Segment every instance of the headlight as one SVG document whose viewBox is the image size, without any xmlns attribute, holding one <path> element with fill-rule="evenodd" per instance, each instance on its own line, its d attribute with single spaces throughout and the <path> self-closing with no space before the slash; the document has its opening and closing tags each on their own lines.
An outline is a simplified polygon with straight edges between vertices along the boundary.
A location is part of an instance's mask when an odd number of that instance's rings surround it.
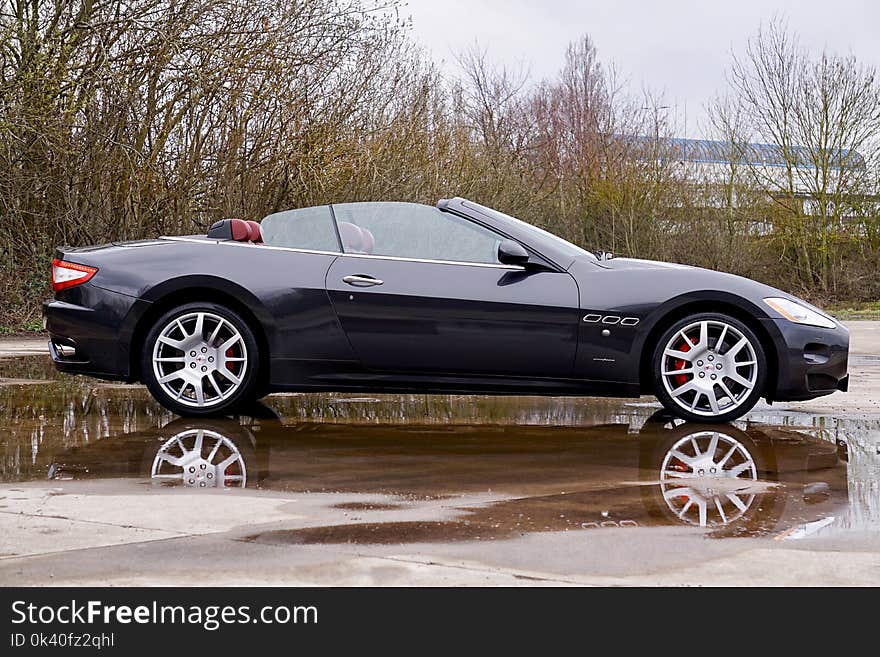
<svg viewBox="0 0 880 657">
<path fill-rule="evenodd" d="M 787 319 L 796 323 L 826 328 L 836 328 L 835 322 L 830 318 L 806 306 L 788 299 L 780 298 L 765 298 L 763 301 Z"/>
</svg>

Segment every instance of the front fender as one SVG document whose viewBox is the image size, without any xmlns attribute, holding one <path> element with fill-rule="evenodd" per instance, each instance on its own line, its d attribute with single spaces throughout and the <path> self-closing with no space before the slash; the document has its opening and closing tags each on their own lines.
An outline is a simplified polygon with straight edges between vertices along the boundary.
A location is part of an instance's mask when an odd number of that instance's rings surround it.
<svg viewBox="0 0 880 657">
<path fill-rule="evenodd" d="M 646 344 L 651 344 L 651 339 L 656 337 L 675 320 L 693 312 L 732 312 L 736 315 L 743 316 L 753 319 L 751 323 L 756 330 L 759 323 L 770 317 L 762 308 L 753 302 L 736 294 L 717 290 L 697 290 L 684 293 L 667 300 L 653 308 L 642 320 L 642 329 L 633 344 L 634 353 L 640 353 Z"/>
</svg>

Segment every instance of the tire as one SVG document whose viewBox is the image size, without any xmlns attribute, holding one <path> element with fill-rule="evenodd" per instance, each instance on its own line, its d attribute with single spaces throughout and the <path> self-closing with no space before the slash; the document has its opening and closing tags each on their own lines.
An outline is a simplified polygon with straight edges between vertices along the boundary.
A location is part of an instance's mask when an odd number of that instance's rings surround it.
<svg viewBox="0 0 880 657">
<path fill-rule="evenodd" d="M 239 315 L 222 305 L 206 302 L 196 302 L 179 306 L 160 317 L 149 332 L 144 344 L 141 363 L 144 382 L 156 400 L 174 413 L 189 417 L 201 417 L 227 414 L 239 407 L 254 402 L 258 393 L 260 356 L 257 342 L 251 328 Z"/>
<path fill-rule="evenodd" d="M 752 408 L 763 394 L 766 380 L 767 364 L 763 348 L 755 333 L 744 323 L 738 319 L 722 313 L 700 313 L 685 317 L 674 324 L 660 337 L 652 357 L 652 374 L 655 394 L 667 410 L 685 420 L 695 422 L 729 422 L 742 416 Z"/>
</svg>

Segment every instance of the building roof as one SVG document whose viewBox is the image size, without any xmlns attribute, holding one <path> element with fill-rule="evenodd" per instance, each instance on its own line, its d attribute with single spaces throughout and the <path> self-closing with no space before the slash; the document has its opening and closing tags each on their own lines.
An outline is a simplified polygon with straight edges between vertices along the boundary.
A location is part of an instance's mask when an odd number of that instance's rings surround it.
<svg viewBox="0 0 880 657">
<path fill-rule="evenodd" d="M 700 163 L 726 163 L 737 160 L 744 165 L 784 167 L 789 161 L 797 167 L 811 168 L 814 159 L 809 148 L 798 146 L 788 148 L 788 159 L 784 149 L 777 145 L 758 143 L 744 143 L 699 139 L 677 138 L 659 138 L 660 159 Z M 850 168 L 863 169 L 865 165 L 864 158 L 856 150 L 842 149 L 831 156 L 831 168 Z M 631 139 L 647 149 L 655 145 L 655 138 L 640 136 Z"/>
</svg>

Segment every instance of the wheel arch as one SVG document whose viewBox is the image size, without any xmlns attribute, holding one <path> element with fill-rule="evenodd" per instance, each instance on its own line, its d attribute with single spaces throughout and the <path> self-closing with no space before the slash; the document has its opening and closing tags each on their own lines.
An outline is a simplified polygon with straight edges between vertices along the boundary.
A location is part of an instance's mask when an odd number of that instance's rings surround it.
<svg viewBox="0 0 880 657">
<path fill-rule="evenodd" d="M 168 281 L 151 289 L 143 298 L 152 303 L 137 320 L 133 330 L 129 355 L 129 365 L 132 380 L 142 381 L 141 362 L 142 344 L 151 328 L 162 315 L 175 307 L 194 302 L 207 302 L 219 304 L 235 312 L 246 322 L 256 338 L 259 349 L 259 386 L 263 387 L 269 381 L 271 325 L 268 313 L 259 301 L 250 292 L 227 280 L 203 276 Z"/>
<path fill-rule="evenodd" d="M 762 397 L 776 390 L 778 370 L 773 364 L 778 362 L 778 352 L 776 344 L 760 318 L 766 316 L 750 302 L 734 295 L 711 292 L 712 297 L 678 299 L 657 311 L 657 318 L 652 325 L 641 345 L 639 360 L 639 381 L 641 392 L 653 395 L 653 383 L 651 359 L 658 342 L 665 331 L 676 322 L 692 314 L 711 312 L 727 314 L 741 321 L 755 333 L 764 351 L 768 366 Z"/>
</svg>

